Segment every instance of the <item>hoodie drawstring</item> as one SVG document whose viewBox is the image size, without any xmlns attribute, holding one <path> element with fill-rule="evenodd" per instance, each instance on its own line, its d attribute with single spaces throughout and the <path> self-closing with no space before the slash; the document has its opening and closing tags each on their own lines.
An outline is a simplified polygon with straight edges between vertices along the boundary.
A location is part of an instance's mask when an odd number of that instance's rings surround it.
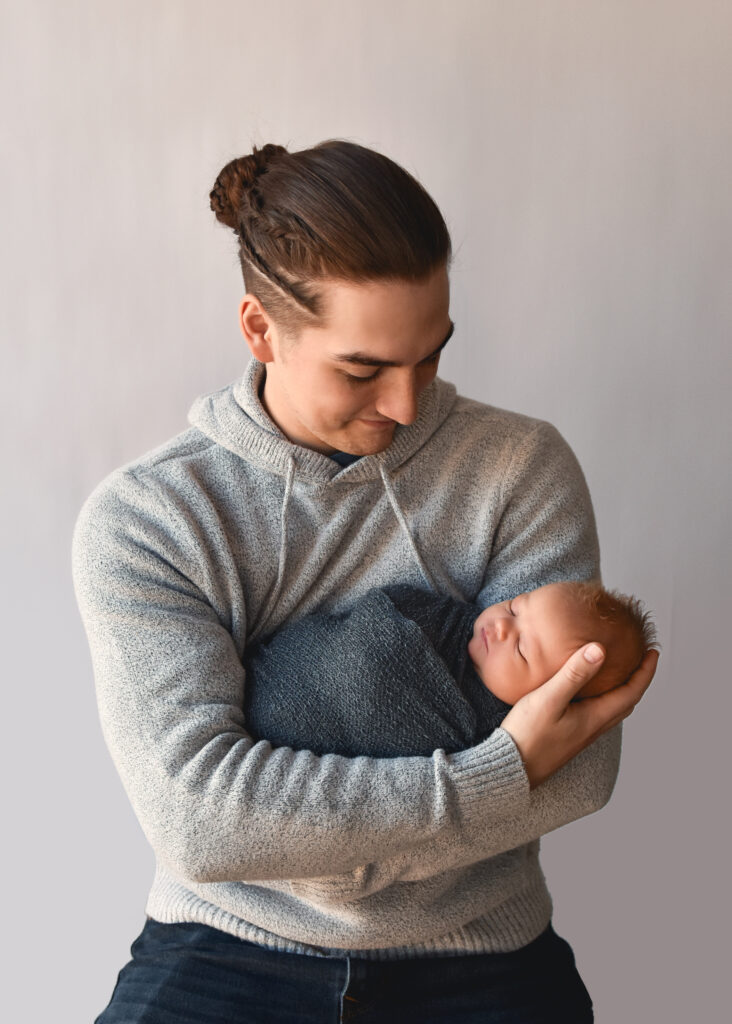
<svg viewBox="0 0 732 1024">
<path fill-rule="evenodd" d="M 391 481 L 384 465 L 380 464 L 379 469 L 386 494 L 403 532 L 406 536 L 415 559 L 423 576 L 432 590 L 436 593 L 441 592 L 420 554 L 404 514 L 398 503 Z M 443 584 L 442 591 L 447 590 L 454 598 L 461 599 L 461 595 L 447 579 Z"/>
<path fill-rule="evenodd" d="M 287 467 L 280 519 L 280 541 L 277 578 L 254 627 L 252 635 L 254 637 L 261 634 L 279 598 L 284 581 L 286 564 L 288 508 L 292 492 L 296 466 L 295 458 L 290 456 Z M 454 586 L 450 580 L 443 580 L 440 588 L 420 554 L 406 518 L 399 504 L 390 478 L 384 465 L 380 463 L 379 470 L 386 495 L 403 533 L 406 537 L 415 560 L 423 577 L 433 592 L 440 593 L 447 592 L 459 601 L 464 599 Z"/>
<path fill-rule="evenodd" d="M 253 635 L 258 634 L 267 621 L 279 598 L 285 575 L 285 571 L 287 547 L 287 518 L 288 508 L 293 487 L 296 465 L 295 457 L 291 455 L 288 460 L 284 493 L 282 501 L 280 520 L 280 542 L 277 577 L 274 586 L 267 599 L 254 628 Z"/>
</svg>

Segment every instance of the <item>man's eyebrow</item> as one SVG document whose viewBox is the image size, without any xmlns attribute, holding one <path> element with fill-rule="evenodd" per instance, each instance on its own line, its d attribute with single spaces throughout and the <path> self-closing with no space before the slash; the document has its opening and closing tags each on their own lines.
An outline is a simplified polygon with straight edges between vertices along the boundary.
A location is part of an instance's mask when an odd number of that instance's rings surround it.
<svg viewBox="0 0 732 1024">
<path fill-rule="evenodd" d="M 397 361 L 381 360 L 365 353 L 356 351 L 352 353 L 345 353 L 332 356 L 337 361 L 353 363 L 365 366 L 372 367 L 397 367 L 403 365 Z M 446 345 L 452 336 L 455 330 L 455 324 L 451 320 L 451 326 L 446 336 L 437 348 L 420 362 L 427 362 L 436 356 Z"/>
</svg>

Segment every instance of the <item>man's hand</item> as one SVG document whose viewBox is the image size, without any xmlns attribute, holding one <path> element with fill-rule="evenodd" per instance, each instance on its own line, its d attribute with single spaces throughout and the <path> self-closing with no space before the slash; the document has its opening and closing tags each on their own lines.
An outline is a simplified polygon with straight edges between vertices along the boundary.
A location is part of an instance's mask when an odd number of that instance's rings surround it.
<svg viewBox="0 0 732 1024">
<path fill-rule="evenodd" d="M 540 784 L 604 732 L 612 728 L 630 714 L 647 689 L 654 675 L 658 659 L 658 651 L 649 651 L 639 667 L 626 682 L 601 695 L 572 702 L 573 698 L 599 670 L 606 654 L 599 643 L 591 643 L 576 651 L 551 679 L 519 700 L 501 723 L 501 727 L 511 735 L 519 750 L 532 788 Z"/>
</svg>

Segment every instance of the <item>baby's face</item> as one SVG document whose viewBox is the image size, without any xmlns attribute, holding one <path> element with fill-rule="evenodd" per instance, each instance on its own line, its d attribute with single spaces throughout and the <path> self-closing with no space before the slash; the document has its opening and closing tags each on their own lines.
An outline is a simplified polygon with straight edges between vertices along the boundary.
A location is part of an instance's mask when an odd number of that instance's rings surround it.
<svg viewBox="0 0 732 1024">
<path fill-rule="evenodd" d="M 475 622 L 473 636 L 468 645 L 468 651 L 477 673 L 487 687 L 501 700 L 512 705 L 526 694 L 551 678 L 573 652 L 586 642 L 579 636 L 583 616 L 565 586 L 551 584 L 485 609 Z"/>
</svg>

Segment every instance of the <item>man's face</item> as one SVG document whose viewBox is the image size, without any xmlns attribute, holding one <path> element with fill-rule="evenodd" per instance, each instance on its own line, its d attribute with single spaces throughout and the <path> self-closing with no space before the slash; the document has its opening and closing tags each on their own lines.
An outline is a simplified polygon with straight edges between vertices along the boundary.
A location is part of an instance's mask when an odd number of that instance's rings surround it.
<svg viewBox="0 0 732 1024">
<path fill-rule="evenodd" d="M 304 328 L 297 339 L 281 338 L 271 329 L 272 360 L 268 361 L 263 401 L 269 415 L 292 442 L 323 452 L 342 451 L 363 456 L 384 450 L 391 443 L 397 424 L 411 424 L 417 417 L 419 396 L 436 375 L 441 348 L 453 330 L 449 315 L 449 284 L 446 268 L 440 268 L 423 282 L 379 281 L 358 284 L 336 281 L 320 283 L 325 311 L 323 326 Z"/>
<path fill-rule="evenodd" d="M 478 675 L 490 690 L 503 701 L 512 704 L 555 674 L 571 654 L 586 642 L 580 634 L 587 629 L 586 615 L 566 587 L 559 584 L 551 584 L 485 609 L 475 622 L 473 635 L 468 646 L 468 652 Z"/>
</svg>

